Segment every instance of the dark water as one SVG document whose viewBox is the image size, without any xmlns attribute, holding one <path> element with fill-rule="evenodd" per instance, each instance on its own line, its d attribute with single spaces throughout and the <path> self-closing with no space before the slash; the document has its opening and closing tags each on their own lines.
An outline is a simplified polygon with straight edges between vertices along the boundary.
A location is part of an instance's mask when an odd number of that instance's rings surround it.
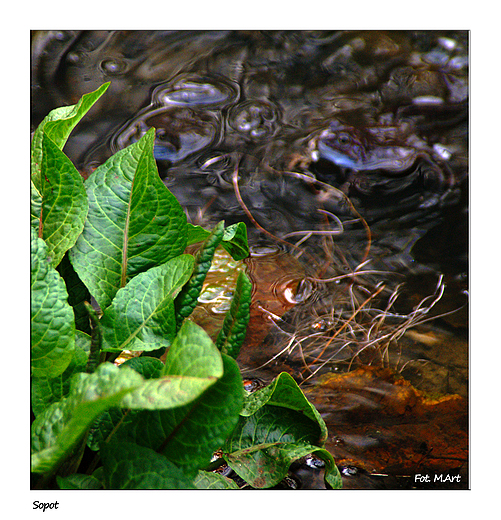
<svg viewBox="0 0 501 520">
<path fill-rule="evenodd" d="M 467 403 L 468 389 L 468 32 L 460 31 L 44 31 L 32 33 L 32 130 L 53 107 L 76 103 L 82 95 L 111 80 L 110 89 L 74 131 L 65 150 L 85 177 L 117 150 L 137 140 L 150 126 L 157 129 L 155 153 L 161 177 L 185 208 L 191 222 L 208 226 L 220 220 L 247 222 L 253 255 L 246 263 L 255 283 L 253 322 L 240 361 L 244 376 L 268 381 L 279 371 L 288 370 L 311 395 L 334 433 L 345 418 L 361 433 L 334 434 L 328 447 L 345 466 L 346 487 L 413 487 L 411 458 L 421 454 L 419 470 L 462 472 L 462 487 L 466 486 L 466 409 L 461 411 L 461 445 L 456 452 L 427 458 L 425 447 L 435 445 L 435 454 L 449 441 L 430 431 L 403 444 L 417 446 L 406 462 L 385 463 L 370 454 L 374 443 L 360 418 L 340 413 L 336 387 L 328 377 L 368 366 L 389 369 L 404 376 L 416 389 L 435 395 L 459 394 Z M 378 373 L 359 387 L 351 387 L 347 394 L 371 408 L 394 385 Z M 381 422 L 381 432 L 393 425 L 393 437 L 404 438 L 393 415 Z M 425 415 L 432 426 L 436 412 L 429 408 Z M 411 409 L 405 420 L 422 422 Z M 316 486 L 302 476 L 303 487 Z M 445 411 L 457 418 L 458 410 Z"/>
</svg>

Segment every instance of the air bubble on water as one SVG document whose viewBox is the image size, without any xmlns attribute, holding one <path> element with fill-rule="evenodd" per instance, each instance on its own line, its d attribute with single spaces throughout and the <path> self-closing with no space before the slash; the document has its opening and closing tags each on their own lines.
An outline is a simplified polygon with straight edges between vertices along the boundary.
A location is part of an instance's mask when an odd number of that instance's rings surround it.
<svg viewBox="0 0 501 520">
<path fill-rule="evenodd" d="M 82 62 L 85 55 L 82 51 L 73 51 L 67 54 L 66 61 L 69 63 L 74 65 L 79 64 Z"/>
<path fill-rule="evenodd" d="M 439 37 L 437 41 L 443 48 L 450 51 L 454 49 L 458 43 L 453 39 L 445 37 Z"/>
<path fill-rule="evenodd" d="M 442 97 L 430 95 L 425 95 L 421 96 L 413 97 L 412 102 L 413 104 L 419 106 L 425 106 L 440 105 L 444 103 L 444 99 Z"/>
<path fill-rule="evenodd" d="M 433 145 L 433 149 L 438 156 L 442 159 L 444 160 L 448 160 L 451 158 L 452 154 L 446 147 L 438 143 L 437 143 Z"/>
<path fill-rule="evenodd" d="M 118 58 L 106 58 L 100 62 L 99 67 L 106 75 L 115 76 L 123 74 L 127 71 L 128 67 L 126 61 Z"/>
</svg>

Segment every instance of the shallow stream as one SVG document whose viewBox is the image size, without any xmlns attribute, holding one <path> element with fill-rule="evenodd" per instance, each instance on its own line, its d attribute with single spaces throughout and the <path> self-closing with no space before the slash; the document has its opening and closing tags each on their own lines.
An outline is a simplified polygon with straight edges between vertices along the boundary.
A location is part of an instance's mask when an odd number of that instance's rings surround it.
<svg viewBox="0 0 501 520">
<path fill-rule="evenodd" d="M 76 103 L 82 95 L 111 80 L 110 89 L 73 132 L 65 151 L 85 177 L 118 150 L 139 139 L 151 126 L 156 128 L 155 154 L 161 178 L 182 204 L 191 222 L 209 227 L 223 219 L 228 224 L 246 221 L 252 255 L 237 267 L 222 254 L 210 274 L 198 320 L 213 328 L 223 314 L 233 266 L 248 270 L 254 284 L 251 324 L 238 362 L 249 385 L 265 384 L 283 370 L 292 374 L 322 414 L 331 432 L 327 445 L 339 464 L 345 488 L 418 488 L 463 489 L 468 487 L 468 96 L 469 90 L 468 31 L 40 31 L 32 33 L 32 131 L 52 108 Z M 295 467 L 284 487 L 321 488 L 317 461 L 309 459 Z M 440 476 L 430 484 L 415 477 L 427 473 Z"/>
</svg>

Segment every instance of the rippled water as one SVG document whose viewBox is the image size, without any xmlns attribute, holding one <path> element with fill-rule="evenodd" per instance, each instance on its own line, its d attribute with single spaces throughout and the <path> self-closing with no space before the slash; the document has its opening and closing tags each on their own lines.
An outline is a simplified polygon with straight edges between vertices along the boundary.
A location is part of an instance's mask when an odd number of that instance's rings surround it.
<svg viewBox="0 0 501 520">
<path fill-rule="evenodd" d="M 246 265 L 254 280 L 253 324 L 240 362 L 245 375 L 269 379 L 282 369 L 290 372 L 307 387 L 322 374 L 350 370 L 359 365 L 385 366 L 401 372 L 417 387 L 430 392 L 455 393 L 468 397 L 468 309 L 468 32 L 460 31 L 42 31 L 32 33 L 32 128 L 53 108 L 72 103 L 107 80 L 112 82 L 108 92 L 76 128 L 65 150 L 84 176 L 118 150 L 139 139 L 151 127 L 156 128 L 155 154 L 162 179 L 184 206 L 191 222 L 201 224 L 247 222 L 253 255 Z M 215 308 L 225 303 L 208 287 L 207 302 Z"/>
</svg>

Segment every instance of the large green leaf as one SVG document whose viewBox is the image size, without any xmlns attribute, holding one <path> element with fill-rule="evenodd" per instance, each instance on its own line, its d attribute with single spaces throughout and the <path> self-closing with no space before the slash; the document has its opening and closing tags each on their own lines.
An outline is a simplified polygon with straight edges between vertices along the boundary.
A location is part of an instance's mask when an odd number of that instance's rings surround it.
<svg viewBox="0 0 501 520">
<path fill-rule="evenodd" d="M 331 454 L 326 450 L 305 442 L 296 443 L 288 442 L 283 443 L 275 442 L 267 444 L 258 444 L 245 448 L 237 449 L 227 456 L 230 465 L 238 475 L 254 488 L 269 488 L 275 486 L 287 475 L 290 464 L 308 455 L 313 454 L 324 461 L 325 467 L 324 480 L 328 488 L 337 489 L 342 488 L 342 478 Z M 267 428 L 268 425 L 261 424 L 258 428 Z M 254 442 L 259 441 L 256 436 Z"/>
<path fill-rule="evenodd" d="M 103 350 L 113 351 L 132 350 L 149 351 L 168 347 L 176 335 L 176 323 L 174 307 L 174 298 L 181 288 L 188 280 L 193 270 L 194 258 L 190 255 L 180 255 L 159 266 L 139 274 L 134 278 L 123 288 L 118 291 L 110 306 L 106 309 L 100 322 L 104 335 L 104 343 Z"/>
<path fill-rule="evenodd" d="M 246 397 L 241 414 L 243 416 L 250 416 L 265 405 L 272 405 L 287 408 L 301 413 L 318 425 L 320 433 L 319 437 L 315 442 L 320 445 L 326 441 L 328 433 L 325 423 L 316 409 L 313 404 L 311 404 L 290 374 L 284 372 L 279 374 L 271 384 L 254 392 Z"/>
<path fill-rule="evenodd" d="M 165 365 L 158 359 L 145 356 L 128 360 L 119 367 L 124 370 L 133 369 L 146 379 L 138 389 L 125 396 L 121 403 L 123 407 L 135 410 L 141 409 L 152 410 L 172 408 L 186 405 L 196 400 L 223 375 L 223 363 L 219 352 L 205 331 L 192 322 L 187 321 L 182 326 L 168 353 Z M 118 424 L 134 419 L 139 412 L 129 412 L 128 410 L 110 409 L 103 413 L 93 425 L 89 435 L 88 444 L 91 449 L 97 450 L 113 431 Z"/>
<path fill-rule="evenodd" d="M 35 420 L 32 426 L 32 471 L 42 473 L 49 472 L 56 468 L 71 452 L 97 417 L 110 408 L 120 408 L 162 410 L 173 406 L 178 423 L 171 429 L 181 431 L 182 438 L 177 441 L 183 444 L 190 440 L 194 445 L 199 442 L 205 456 L 210 457 L 210 450 L 214 451 L 223 441 L 236 422 L 242 401 L 242 385 L 238 367 L 230 363 L 228 369 L 221 359 L 221 355 L 203 329 L 190 322 L 185 322 L 169 352 L 165 373 L 162 377 L 145 380 L 139 373 L 127 366 L 121 368 L 109 363 L 101 364 L 93 374 L 78 373 L 72 378 L 68 396 L 45 409 Z M 133 427 L 136 432 L 143 432 L 144 423 L 135 421 Z M 210 395 L 214 398 L 210 400 L 206 391 L 212 387 L 217 387 Z M 222 416 L 210 417 L 214 410 L 221 411 Z M 209 427 L 206 431 L 201 415 L 208 421 Z M 191 461 L 191 456 L 185 453 L 184 457 Z M 145 436 L 149 438 L 150 433 L 146 428 Z M 129 414 L 133 418 L 137 418 L 138 414 Z M 182 431 L 190 424 L 186 433 Z M 202 438 L 209 436 L 209 441 Z"/>
<path fill-rule="evenodd" d="M 110 408 L 101 414 L 91 427 L 87 440 L 87 446 L 91 449 L 95 451 L 99 450 L 101 444 L 107 440 L 109 436 L 131 410 L 126 409 L 116 408 Z M 130 367 L 141 375 L 146 379 L 160 378 L 164 367 L 164 363 L 158 359 L 148 356 L 130 358 L 119 366 L 121 368 Z"/>
<path fill-rule="evenodd" d="M 109 85 L 108 82 L 95 91 L 84 95 L 76 105 L 57 108 L 50 112 L 44 119 L 35 131 L 31 143 L 31 225 L 37 229 L 40 227 L 40 218 L 42 210 L 43 192 L 42 180 L 44 180 L 44 175 L 42 175 L 42 169 L 44 150 L 44 142 L 47 136 L 61 152 L 72 130 L 93 105 L 103 94 L 107 89 Z M 46 236 L 39 235 L 43 238 Z"/>
<path fill-rule="evenodd" d="M 144 382 L 139 389 L 126 396 L 122 403 L 124 407 L 135 409 L 149 409 L 172 408 L 182 406 L 192 402 L 222 377 L 224 368 L 220 354 L 210 338 L 202 328 L 192 322 L 186 321 L 183 325 L 172 344 L 167 355 L 164 367 L 160 378 L 151 378 Z"/>
<path fill-rule="evenodd" d="M 213 453 L 222 446 L 238 421 L 238 415 L 242 405 L 243 392 L 242 380 L 238 366 L 232 358 L 222 355 L 224 370 L 223 376 L 197 399 L 189 404 L 168 410 L 131 412 L 122 422 L 122 427 L 117 430 L 117 441 L 134 442 L 160 452 L 182 469 L 188 475 L 194 477 L 198 470 L 207 466 Z"/>
<path fill-rule="evenodd" d="M 36 473 L 50 473 L 60 465 L 80 441 L 91 424 L 102 412 L 111 407 L 120 405 L 124 396 L 133 390 L 141 386 L 144 380 L 139 374 L 130 368 L 122 370 L 110 363 L 104 363 L 92 374 L 78 373 L 72 378 L 68 397 L 54 403 L 43 411 L 33 422 L 31 439 L 32 449 L 32 471 Z"/>
<path fill-rule="evenodd" d="M 44 136 L 42 143 L 41 186 L 40 190 L 41 202 L 41 214 L 38 223 L 38 235 L 47 242 L 49 254 L 55 267 L 60 263 L 66 251 L 74 245 L 83 228 L 88 209 L 88 202 L 82 178 L 72 163 L 48 136 Z M 35 202 L 35 206 L 38 207 L 39 202 L 38 197 Z"/>
<path fill-rule="evenodd" d="M 43 153 L 42 146 L 44 135 L 48 136 L 56 145 L 61 150 L 62 150 L 72 130 L 95 103 L 104 93 L 111 83 L 105 83 L 95 91 L 90 93 L 84 94 L 76 105 L 57 108 L 51 111 L 44 119 L 35 131 L 33 135 L 31 146 L 31 171 L 32 181 L 36 189 L 40 189 L 40 175 Z"/>
<path fill-rule="evenodd" d="M 79 347 L 78 340 L 74 351 L 73 358 L 64 372 L 56 377 L 33 377 L 31 385 L 31 401 L 33 413 L 37 416 L 46 408 L 51 404 L 60 400 L 69 394 L 70 380 L 73 375 L 84 370 L 87 363 L 88 354 L 84 349 Z"/>
<path fill-rule="evenodd" d="M 165 457 L 148 448 L 132 443 L 123 442 L 119 444 L 110 443 L 103 446 L 101 453 L 103 464 L 106 488 L 111 489 L 195 489 L 192 479 L 187 477 L 179 468 Z"/>
<path fill-rule="evenodd" d="M 75 342 L 75 327 L 73 310 L 67 301 L 68 296 L 64 282 L 57 271 L 53 267 L 47 255 L 47 246 L 43 240 L 38 238 L 35 231 L 31 227 L 31 368 L 33 377 L 55 377 L 64 372 L 72 359 Z"/>
<path fill-rule="evenodd" d="M 118 152 L 92 173 L 85 184 L 89 202 L 89 210 L 84 229 L 71 251 L 71 261 L 79 276 L 103 310 L 110 304 L 118 290 L 137 274 L 159 265 L 183 252 L 187 243 L 186 228 L 186 216 L 181 206 L 159 178 L 153 154 L 155 131 L 151 129 L 137 142 Z"/>
<path fill-rule="evenodd" d="M 272 384 L 251 394 L 246 397 L 239 422 L 223 449 L 223 456 L 233 470 L 249 484 L 257 488 L 267 488 L 275 486 L 284 478 L 292 462 L 313 452 L 325 461 L 326 467 L 324 478 L 327 486 L 335 488 L 340 486 L 341 481 L 339 473 L 330 454 L 322 447 L 328 433 L 324 422 L 314 407 L 307 400 L 297 384 L 289 374 L 281 373 Z"/>
</svg>

